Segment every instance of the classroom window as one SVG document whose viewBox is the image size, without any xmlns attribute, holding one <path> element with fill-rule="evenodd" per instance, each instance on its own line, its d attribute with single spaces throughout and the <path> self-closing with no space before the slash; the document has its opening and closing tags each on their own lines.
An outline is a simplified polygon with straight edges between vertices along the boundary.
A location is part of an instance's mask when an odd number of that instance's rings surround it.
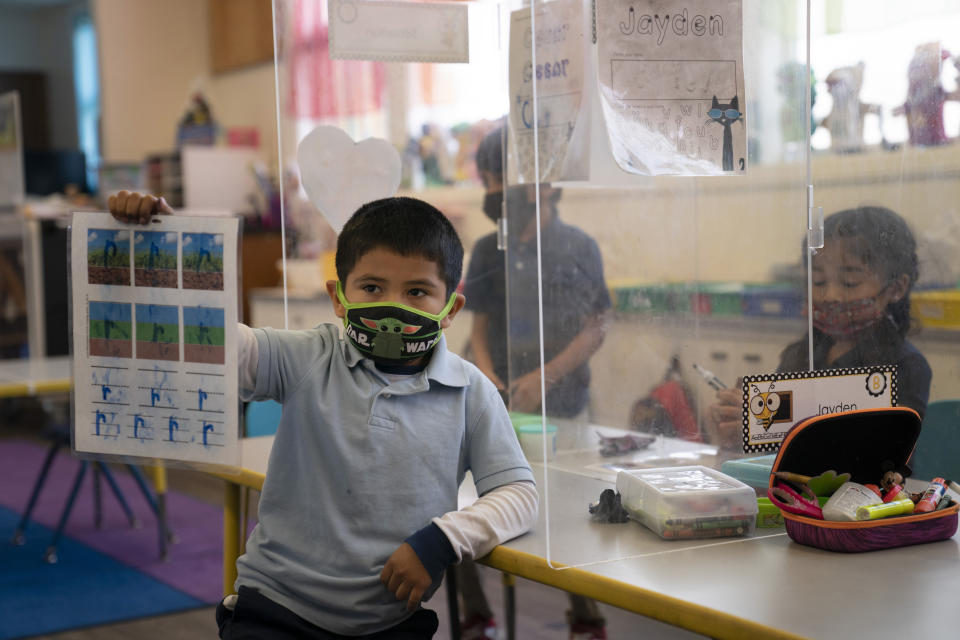
<svg viewBox="0 0 960 640">
<path fill-rule="evenodd" d="M 78 145 L 85 155 L 88 190 L 96 191 L 98 184 L 98 170 L 100 163 L 99 134 L 100 100 L 96 37 L 94 27 L 89 14 L 79 15 L 74 23 L 73 36 L 74 80 L 76 96 L 78 125 Z"/>
</svg>

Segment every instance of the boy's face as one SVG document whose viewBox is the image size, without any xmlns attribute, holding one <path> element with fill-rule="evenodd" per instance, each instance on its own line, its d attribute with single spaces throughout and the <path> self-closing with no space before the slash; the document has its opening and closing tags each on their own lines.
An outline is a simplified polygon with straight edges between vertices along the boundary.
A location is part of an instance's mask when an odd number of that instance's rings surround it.
<svg viewBox="0 0 960 640">
<path fill-rule="evenodd" d="M 422 256 L 404 256 L 378 246 L 361 256 L 343 284 L 344 296 L 349 303 L 398 303 L 433 314 L 441 313 L 449 299 L 445 283 L 435 262 Z M 325 283 L 337 317 L 344 318 L 347 312 L 336 296 L 336 280 Z M 446 329 L 465 302 L 464 296 L 457 293 L 457 298 L 449 313 L 440 322 L 441 328 Z"/>
<path fill-rule="evenodd" d="M 853 239 L 848 238 L 832 239 L 812 258 L 812 294 L 814 302 L 846 302 L 869 298 L 875 298 L 877 307 L 884 308 L 891 302 L 895 302 L 905 295 L 909 286 L 908 277 L 903 274 L 889 283 L 877 269 L 866 263 L 858 256 Z"/>
</svg>

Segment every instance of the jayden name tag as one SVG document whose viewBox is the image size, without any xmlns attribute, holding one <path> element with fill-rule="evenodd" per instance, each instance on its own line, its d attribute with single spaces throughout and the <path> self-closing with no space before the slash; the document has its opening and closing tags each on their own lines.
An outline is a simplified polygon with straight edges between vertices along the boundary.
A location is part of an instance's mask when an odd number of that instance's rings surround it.
<svg viewBox="0 0 960 640">
<path fill-rule="evenodd" d="M 786 434 L 795 423 L 808 417 L 846 411 L 897 406 L 897 368 L 895 364 L 869 367 L 781 373 L 744 377 L 742 384 L 743 413 L 742 417 L 743 449 L 745 453 L 776 451 Z"/>
<path fill-rule="evenodd" d="M 468 8 L 465 4 L 389 2 L 370 0 L 328 0 L 329 30 L 329 50 L 330 58 L 398 62 L 468 63 L 469 59 L 468 24 Z"/>
</svg>

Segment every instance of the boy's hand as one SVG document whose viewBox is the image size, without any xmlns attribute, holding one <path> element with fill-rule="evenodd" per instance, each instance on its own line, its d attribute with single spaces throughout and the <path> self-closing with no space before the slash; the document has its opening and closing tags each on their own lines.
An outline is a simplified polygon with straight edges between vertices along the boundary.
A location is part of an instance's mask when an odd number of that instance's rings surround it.
<svg viewBox="0 0 960 640">
<path fill-rule="evenodd" d="M 143 194 L 122 190 L 108 198 L 108 209 L 115 219 L 121 222 L 147 224 L 153 214 L 170 214 L 175 213 L 163 197 L 158 198 L 148 194 Z"/>
<path fill-rule="evenodd" d="M 430 576 L 414 550 L 408 543 L 404 542 L 388 559 L 381 574 L 380 579 L 390 592 L 394 593 L 398 600 L 407 600 L 407 609 L 411 611 L 415 610 L 419 604 L 425 592 L 430 586 L 432 582 Z"/>
<path fill-rule="evenodd" d="M 515 411 L 524 412 L 536 412 L 540 407 L 542 402 L 541 391 L 541 381 L 540 370 L 536 369 L 514 380 L 510 388 L 510 408 Z M 548 377 L 544 382 L 547 389 L 551 388 L 551 382 Z"/>
</svg>

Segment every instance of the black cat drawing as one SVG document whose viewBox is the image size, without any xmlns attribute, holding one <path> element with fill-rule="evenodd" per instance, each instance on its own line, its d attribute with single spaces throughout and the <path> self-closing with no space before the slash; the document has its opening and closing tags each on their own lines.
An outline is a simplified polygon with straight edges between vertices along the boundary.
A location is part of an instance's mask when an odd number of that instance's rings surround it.
<svg viewBox="0 0 960 640">
<path fill-rule="evenodd" d="M 743 114 L 739 109 L 738 97 L 734 96 L 728 104 L 720 104 L 716 96 L 713 96 L 711 108 L 708 112 L 709 119 L 707 123 L 713 121 L 717 122 L 723 126 L 722 169 L 725 171 L 734 171 L 731 125 L 740 120 Z"/>
</svg>

